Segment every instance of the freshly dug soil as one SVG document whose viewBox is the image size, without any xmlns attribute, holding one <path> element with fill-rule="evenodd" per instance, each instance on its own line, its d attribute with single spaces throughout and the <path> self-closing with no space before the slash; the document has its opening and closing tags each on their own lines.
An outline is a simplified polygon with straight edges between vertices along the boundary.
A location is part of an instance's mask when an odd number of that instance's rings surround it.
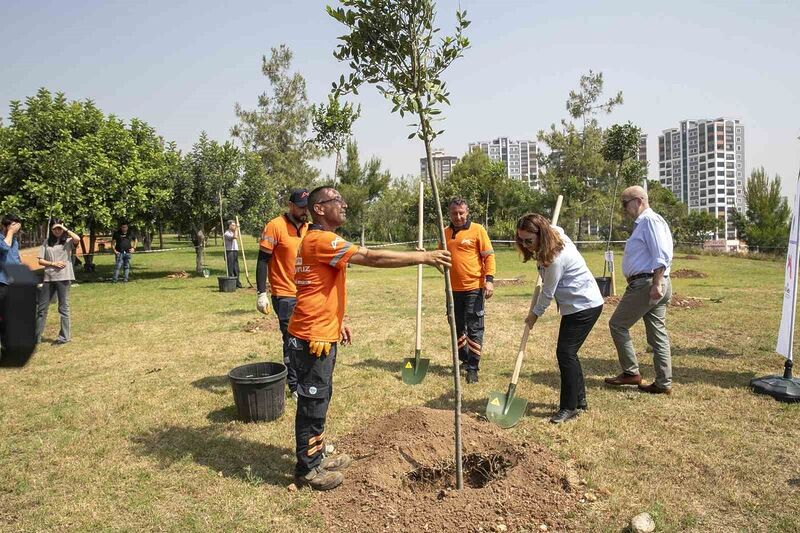
<svg viewBox="0 0 800 533">
<path fill-rule="evenodd" d="M 522 278 L 517 278 L 499 279 L 495 278 L 494 281 L 494 287 L 515 286 L 523 285 L 527 282 Z"/>
<path fill-rule="evenodd" d="M 577 504 L 581 497 L 577 487 L 568 480 L 577 478 L 566 465 L 545 448 L 529 442 L 516 442 L 496 426 L 465 414 L 462 418 L 462 436 L 464 471 L 464 490 L 456 491 L 453 454 L 454 424 L 452 411 L 413 407 L 366 422 L 363 429 L 337 441 L 337 449 L 354 456 L 354 464 L 345 471 L 345 482 L 337 489 L 320 495 L 318 500 L 329 529 L 333 531 L 358 532 L 366 531 L 413 532 L 536 531 L 544 523 L 551 532 L 571 529 Z"/>
<path fill-rule="evenodd" d="M 698 298 L 683 296 L 676 293 L 673 293 L 669 306 L 671 307 L 686 309 L 693 309 L 701 307 L 704 305 L 704 301 Z M 604 299 L 606 305 L 616 306 L 619 302 L 622 296 L 609 296 Z"/>
<path fill-rule="evenodd" d="M 670 277 L 675 278 L 706 278 L 707 274 L 697 271 L 689 269 L 679 269 L 681 270 L 671 271 L 670 273 Z"/>
<path fill-rule="evenodd" d="M 275 327 L 277 326 L 277 320 L 274 319 L 272 315 L 267 316 L 261 316 L 258 318 L 253 319 L 249 321 L 244 325 L 243 329 L 245 332 L 254 333 Z"/>
</svg>

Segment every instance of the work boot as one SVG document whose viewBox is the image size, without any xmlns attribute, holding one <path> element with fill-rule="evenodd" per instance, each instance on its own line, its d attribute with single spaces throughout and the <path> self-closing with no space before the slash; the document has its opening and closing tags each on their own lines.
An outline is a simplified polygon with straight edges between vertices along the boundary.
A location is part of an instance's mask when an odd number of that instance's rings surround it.
<svg viewBox="0 0 800 533">
<path fill-rule="evenodd" d="M 351 457 L 347 454 L 342 453 L 334 457 L 327 457 L 323 458 L 321 465 L 322 468 L 328 471 L 340 471 L 345 469 L 349 467 L 352 463 Z"/>
<path fill-rule="evenodd" d="M 478 375 L 478 371 L 473 369 L 469 369 L 471 370 L 467 370 L 466 377 L 466 381 L 469 385 L 470 384 L 478 383 L 479 380 Z"/>
<path fill-rule="evenodd" d="M 299 488 L 307 486 L 314 490 L 321 491 L 325 491 L 333 489 L 339 486 L 345 478 L 341 472 L 334 472 L 326 470 L 320 466 L 310 471 L 306 474 L 302 476 L 295 475 L 295 485 Z"/>
<path fill-rule="evenodd" d="M 559 424 L 567 421 L 574 418 L 579 414 L 577 410 L 564 409 L 560 409 L 554 416 L 550 418 L 550 422 L 554 424 Z"/>
</svg>

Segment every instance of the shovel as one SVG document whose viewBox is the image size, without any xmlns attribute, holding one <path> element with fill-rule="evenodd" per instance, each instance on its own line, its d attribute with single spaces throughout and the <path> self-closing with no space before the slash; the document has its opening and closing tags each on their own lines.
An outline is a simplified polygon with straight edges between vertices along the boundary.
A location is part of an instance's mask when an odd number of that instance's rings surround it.
<svg viewBox="0 0 800 533">
<path fill-rule="evenodd" d="M 514 427 L 524 415 L 527 408 L 527 399 L 515 397 L 516 388 L 526 348 L 530 328 L 526 322 L 523 332 L 510 384 L 505 394 L 493 390 L 490 394 L 486 409 L 486 416 L 488 420 L 495 423 L 504 429 Z M 529 313 L 535 305 L 541 292 L 542 280 L 539 276 L 531 301 Z M 563 198 L 559 194 L 553 214 L 552 224 L 556 226 L 559 215 Z"/>
<path fill-rule="evenodd" d="M 403 360 L 402 377 L 403 382 L 410 385 L 415 385 L 421 383 L 425 377 L 430 363 L 430 359 L 421 359 L 422 302 L 422 265 L 418 265 L 417 276 L 417 296 L 416 319 L 416 335 L 415 354 L 414 358 L 407 358 Z M 423 217 L 424 185 L 422 180 L 420 180 L 419 193 L 418 224 L 418 247 L 422 249 L 423 243 Z"/>
</svg>

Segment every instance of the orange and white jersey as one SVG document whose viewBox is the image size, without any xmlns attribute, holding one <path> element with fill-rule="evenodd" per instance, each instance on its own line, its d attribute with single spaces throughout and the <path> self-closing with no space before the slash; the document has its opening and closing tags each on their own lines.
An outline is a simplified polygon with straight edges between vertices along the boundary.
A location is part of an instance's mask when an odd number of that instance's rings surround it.
<svg viewBox="0 0 800 533">
<path fill-rule="evenodd" d="M 485 287 L 486 276 L 495 276 L 495 262 L 494 251 L 486 231 L 482 225 L 468 221 L 464 228 L 456 229 L 451 225 L 445 229 L 446 246 L 452 257 L 452 267 L 450 271 L 452 290 L 457 291 L 468 291 Z"/>
<path fill-rule="evenodd" d="M 272 255 L 268 271 L 268 277 L 271 294 L 278 297 L 296 297 L 296 287 L 294 282 L 295 270 L 295 261 L 300 243 L 307 230 L 307 225 L 304 223 L 297 226 L 288 219 L 287 215 L 283 214 L 269 221 L 263 229 L 259 242 L 260 249 Z"/>
</svg>

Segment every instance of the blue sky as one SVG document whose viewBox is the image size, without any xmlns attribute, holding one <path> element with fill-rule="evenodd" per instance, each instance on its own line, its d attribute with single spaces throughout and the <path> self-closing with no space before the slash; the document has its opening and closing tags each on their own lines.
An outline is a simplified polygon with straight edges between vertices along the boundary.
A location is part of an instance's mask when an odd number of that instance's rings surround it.
<svg viewBox="0 0 800 533">
<path fill-rule="evenodd" d="M 657 136 L 663 129 L 676 126 L 684 118 L 739 117 L 746 126 L 746 169 L 763 165 L 770 174 L 781 173 L 786 194 L 793 194 L 800 164 L 800 41 L 800 2 L 691 2 L 679 0 L 668 2 L 584 1 L 460 0 L 473 23 L 467 31 L 473 46 L 446 74 L 453 106 L 444 110 L 446 133 L 435 143 L 451 154 L 462 155 L 470 141 L 505 136 L 534 139 L 537 132 L 566 116 L 565 99 L 588 69 L 604 72 L 608 95 L 622 89 L 626 103 L 601 121 L 606 124 L 631 120 L 649 134 L 650 177 L 657 173 Z M 347 70 L 331 56 L 342 28 L 324 12 L 325 1 L 209 1 L 0 1 L 0 116 L 7 116 L 9 101 L 34 94 L 39 87 L 65 92 L 70 99 L 92 98 L 104 111 L 126 119 L 136 116 L 152 124 L 163 137 L 188 150 L 203 129 L 216 140 L 228 140 L 236 101 L 249 109 L 268 85 L 260 72 L 261 55 L 283 42 L 295 52 L 294 68 L 306 77 L 311 101 L 324 101 L 331 81 Z M 354 129 L 364 158 L 376 154 L 395 175 L 417 173 L 423 149 L 419 141 L 407 141 L 408 126 L 373 89 L 365 89 L 357 100 L 362 106 L 362 117 Z M 458 1 L 437 2 L 443 34 L 451 30 Z M 318 167 L 330 174 L 333 163 L 322 159 Z"/>
</svg>

